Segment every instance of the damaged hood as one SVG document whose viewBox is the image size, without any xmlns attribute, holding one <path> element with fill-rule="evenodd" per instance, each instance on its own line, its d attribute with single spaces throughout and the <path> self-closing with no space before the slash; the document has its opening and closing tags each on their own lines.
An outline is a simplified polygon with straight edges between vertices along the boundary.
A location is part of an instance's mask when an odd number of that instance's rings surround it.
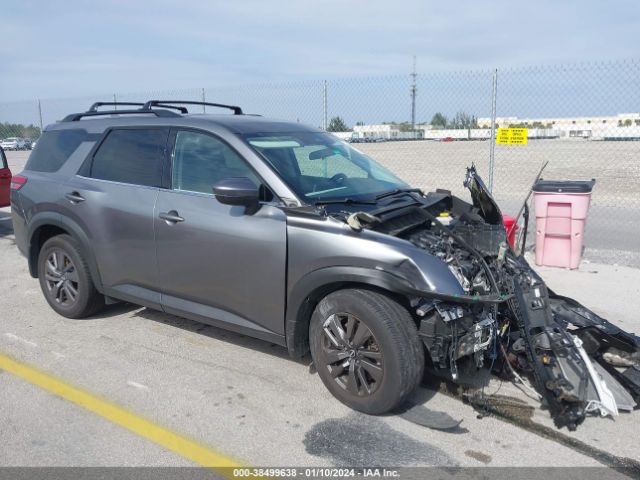
<svg viewBox="0 0 640 480">
<path fill-rule="evenodd" d="M 480 213 L 486 222 L 493 225 L 497 225 L 502 224 L 502 214 L 499 207 L 481 178 L 477 173 L 475 165 L 467 168 L 466 176 L 464 181 L 464 185 L 470 192 L 473 206 L 478 209 Z"/>
</svg>

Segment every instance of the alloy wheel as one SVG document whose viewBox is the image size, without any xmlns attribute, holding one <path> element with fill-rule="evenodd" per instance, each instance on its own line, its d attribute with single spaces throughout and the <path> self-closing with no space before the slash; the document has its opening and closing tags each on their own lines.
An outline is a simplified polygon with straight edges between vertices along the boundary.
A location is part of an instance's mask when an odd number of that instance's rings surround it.
<svg viewBox="0 0 640 480">
<path fill-rule="evenodd" d="M 379 345 L 372 332 L 364 322 L 353 315 L 348 313 L 337 313 L 328 317 L 323 324 L 323 332 L 320 368 L 326 368 L 334 380 L 340 387 L 355 396 L 367 396 L 373 394 L 381 384 L 384 371 L 383 356 Z"/>
<path fill-rule="evenodd" d="M 47 257 L 45 264 L 45 277 L 48 294 L 53 301 L 62 306 L 66 307 L 70 307 L 74 305 L 78 299 L 79 279 L 75 264 L 67 253 L 61 249 L 56 248 L 51 251 Z"/>
</svg>

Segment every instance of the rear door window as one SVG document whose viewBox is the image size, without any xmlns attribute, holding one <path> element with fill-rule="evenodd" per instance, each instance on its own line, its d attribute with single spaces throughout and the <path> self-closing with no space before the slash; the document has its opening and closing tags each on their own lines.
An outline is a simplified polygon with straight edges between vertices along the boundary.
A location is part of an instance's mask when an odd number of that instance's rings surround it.
<svg viewBox="0 0 640 480">
<path fill-rule="evenodd" d="M 85 129 L 67 129 L 65 130 L 45 131 L 39 139 L 26 164 L 25 169 L 26 170 L 50 173 L 58 171 L 75 150 L 85 141 L 95 141 Z"/>
<path fill-rule="evenodd" d="M 0 150 L 0 169 L 4 169 L 9 167 L 8 166 L 6 158 L 3 150 L 1 148 Z"/>
<path fill-rule="evenodd" d="M 89 176 L 93 178 L 118 182 L 145 186 L 160 187 L 162 182 L 162 170 L 169 130 L 164 128 L 149 128 L 137 129 L 112 129 L 94 154 Z"/>
</svg>

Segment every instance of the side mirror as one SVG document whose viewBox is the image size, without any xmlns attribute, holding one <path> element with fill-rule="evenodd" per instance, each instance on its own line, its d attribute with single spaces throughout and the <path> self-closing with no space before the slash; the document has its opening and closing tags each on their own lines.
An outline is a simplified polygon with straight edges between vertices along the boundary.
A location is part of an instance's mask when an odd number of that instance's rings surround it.
<svg viewBox="0 0 640 480">
<path fill-rule="evenodd" d="M 259 188 L 255 185 L 253 181 L 246 177 L 230 177 L 219 181 L 213 187 L 213 192 L 216 198 L 220 203 L 228 205 L 236 205 L 245 206 L 249 214 L 254 213 L 259 208 Z"/>
</svg>

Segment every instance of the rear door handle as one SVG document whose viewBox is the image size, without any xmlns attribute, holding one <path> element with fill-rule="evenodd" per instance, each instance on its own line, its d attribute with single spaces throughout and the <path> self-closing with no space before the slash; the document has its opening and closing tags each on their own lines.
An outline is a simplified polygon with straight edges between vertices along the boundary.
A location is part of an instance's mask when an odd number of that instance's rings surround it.
<svg viewBox="0 0 640 480">
<path fill-rule="evenodd" d="M 85 199 L 85 198 L 76 191 L 65 194 L 65 198 L 69 200 L 71 203 L 76 204 L 80 203 L 86 200 Z"/>
<path fill-rule="evenodd" d="M 183 217 L 179 216 L 178 212 L 174 210 L 172 210 L 168 212 L 163 212 L 159 214 L 159 217 L 167 222 L 167 224 L 173 224 L 184 221 Z"/>
</svg>

